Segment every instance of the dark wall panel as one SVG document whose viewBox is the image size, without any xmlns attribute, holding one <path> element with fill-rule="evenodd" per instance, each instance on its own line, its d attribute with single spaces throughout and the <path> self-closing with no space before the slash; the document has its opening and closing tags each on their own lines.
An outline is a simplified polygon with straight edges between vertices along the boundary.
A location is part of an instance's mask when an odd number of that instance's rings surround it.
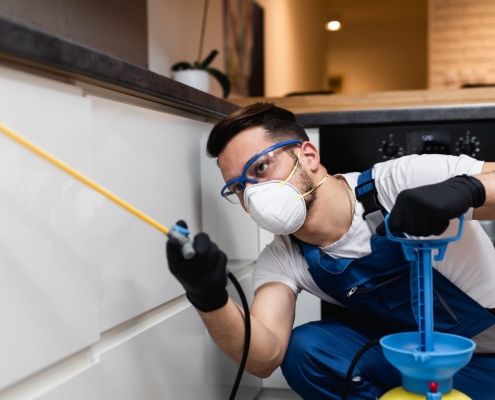
<svg viewBox="0 0 495 400">
<path fill-rule="evenodd" d="M 41 30 L 116 57 L 136 65 L 147 68 L 148 64 L 147 36 L 147 17 L 146 0 L 4 0 L 0 0 L 0 16 L 4 17 Z"/>
</svg>

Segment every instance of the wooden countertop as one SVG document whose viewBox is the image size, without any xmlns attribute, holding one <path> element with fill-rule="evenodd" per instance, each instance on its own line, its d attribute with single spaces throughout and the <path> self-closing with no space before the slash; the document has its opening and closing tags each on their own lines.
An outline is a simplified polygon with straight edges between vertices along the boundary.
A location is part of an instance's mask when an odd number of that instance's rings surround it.
<svg viewBox="0 0 495 400">
<path fill-rule="evenodd" d="M 356 94 L 309 95 L 277 98 L 254 97 L 229 99 L 230 102 L 241 106 L 245 106 L 257 102 L 273 102 L 280 107 L 288 109 L 296 114 L 342 111 L 384 109 L 403 108 L 429 107 L 454 105 L 495 104 L 495 88 L 488 87 L 486 88 L 478 88 L 443 90 L 430 90 L 396 91 Z"/>
</svg>

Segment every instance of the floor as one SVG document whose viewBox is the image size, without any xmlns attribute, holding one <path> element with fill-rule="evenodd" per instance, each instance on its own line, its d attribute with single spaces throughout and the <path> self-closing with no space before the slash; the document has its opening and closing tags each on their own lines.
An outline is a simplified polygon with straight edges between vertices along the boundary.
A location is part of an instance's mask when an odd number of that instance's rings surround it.
<svg viewBox="0 0 495 400">
<path fill-rule="evenodd" d="M 270 389 L 264 388 L 255 400 L 302 400 L 302 398 L 292 391 L 288 389 Z"/>
</svg>

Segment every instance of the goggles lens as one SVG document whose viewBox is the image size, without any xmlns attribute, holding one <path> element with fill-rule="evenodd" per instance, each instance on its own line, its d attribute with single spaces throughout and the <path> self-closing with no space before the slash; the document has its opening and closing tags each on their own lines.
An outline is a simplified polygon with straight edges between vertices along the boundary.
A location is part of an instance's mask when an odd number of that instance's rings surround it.
<svg viewBox="0 0 495 400">
<path fill-rule="evenodd" d="M 286 143 L 284 142 L 277 144 L 275 148 L 269 148 L 253 159 L 247 163 L 243 175 L 230 181 L 222 190 L 221 195 L 233 204 L 239 204 L 241 201 L 245 187 L 245 182 L 258 183 L 268 181 L 277 169 L 281 162 L 283 152 L 281 151 L 281 147 L 283 147 L 295 144 L 299 144 L 302 142 L 295 140 L 293 140 Z"/>
</svg>

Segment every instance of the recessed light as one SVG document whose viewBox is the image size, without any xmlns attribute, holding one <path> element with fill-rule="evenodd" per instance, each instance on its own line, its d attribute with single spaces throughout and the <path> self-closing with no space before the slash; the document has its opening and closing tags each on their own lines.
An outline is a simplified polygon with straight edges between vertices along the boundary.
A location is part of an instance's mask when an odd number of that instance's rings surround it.
<svg viewBox="0 0 495 400">
<path fill-rule="evenodd" d="M 337 31 L 341 29 L 341 23 L 338 21 L 331 21 L 325 24 L 325 29 L 329 31 Z"/>
</svg>

